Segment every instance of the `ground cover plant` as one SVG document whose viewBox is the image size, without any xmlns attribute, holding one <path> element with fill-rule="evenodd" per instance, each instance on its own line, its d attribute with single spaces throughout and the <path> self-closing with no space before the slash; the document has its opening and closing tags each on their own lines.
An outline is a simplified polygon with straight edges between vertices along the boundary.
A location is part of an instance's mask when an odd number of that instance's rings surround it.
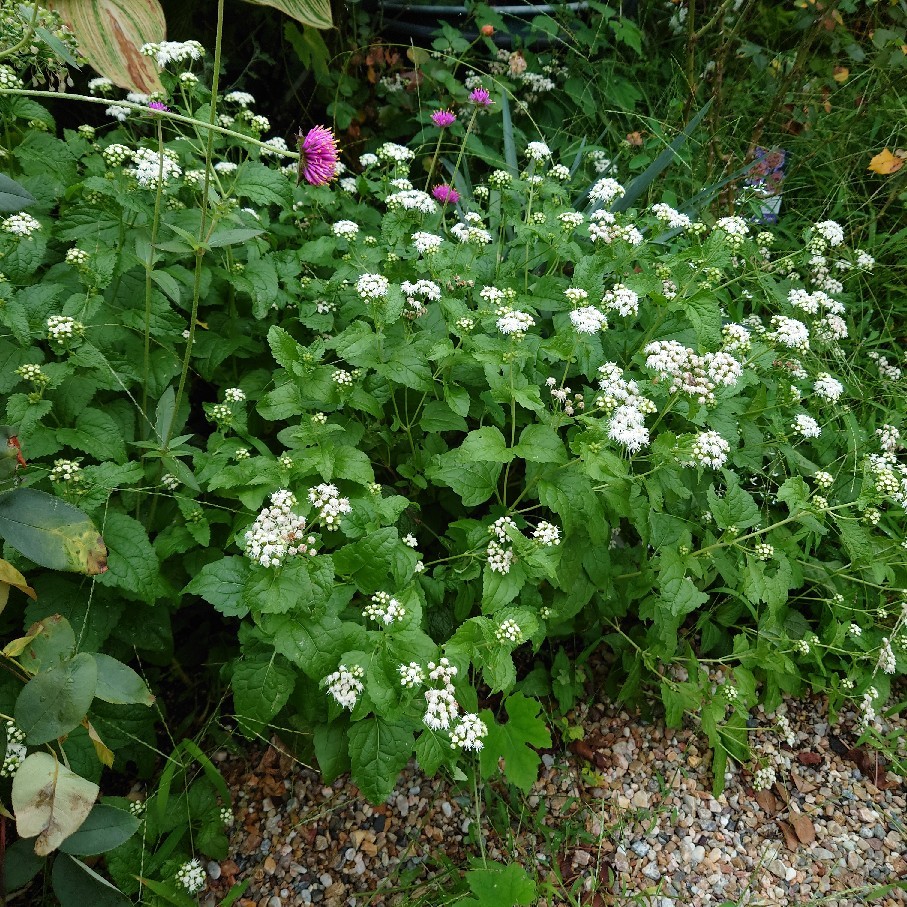
<svg viewBox="0 0 907 907">
<path fill-rule="evenodd" d="M 21 854 L 33 851 L 22 760 L 95 786 L 112 758 L 154 782 L 134 824 L 122 798 L 104 798 L 128 838 L 105 837 L 106 870 L 125 895 L 72 858 L 100 850 L 69 850 L 52 868 L 61 901 L 91 892 L 184 903 L 205 883 L 200 857 L 226 856 L 229 794 L 215 767 L 187 733 L 164 739 L 142 674 L 168 668 L 177 646 L 199 645 L 198 618 L 218 628 L 215 672 L 231 690 L 236 727 L 251 739 L 277 728 L 284 743 L 331 778 L 348 771 L 369 800 L 385 800 L 408 759 L 475 785 L 498 776 L 525 791 L 551 738 L 540 700 L 551 695 L 566 709 L 580 693 L 583 659 L 603 647 L 612 663 L 606 692 L 633 707 L 657 694 L 670 723 L 698 719 L 712 749 L 716 791 L 729 758 L 749 768 L 757 787 L 772 785 L 774 765 L 750 758 L 745 721 L 757 702 L 774 709 L 783 693 L 823 692 L 833 712 L 846 699 L 860 704 L 862 734 L 882 745 L 891 682 L 907 664 L 903 373 L 886 305 L 889 239 L 864 230 L 857 245 L 846 222 L 788 212 L 778 227 L 765 216 L 775 168 L 761 161 L 742 175 L 735 214 L 722 209 L 718 185 L 686 196 L 658 186 L 675 154 L 685 159 L 712 107 L 690 107 L 688 128 L 637 178 L 620 182 L 580 140 L 532 133 L 501 75 L 472 73 L 415 114 L 408 144 L 381 140 L 342 161 L 331 129 L 306 124 L 292 152 L 245 91 L 220 89 L 220 51 L 189 41 L 144 45 L 163 92 L 127 95 L 100 76 L 78 100 L 107 117 L 105 127 L 58 128 L 46 92 L 24 85 L 33 60 L 0 69 L 5 158 L 0 233 L 0 390 L 28 466 L 16 476 L 27 489 L 56 495 L 94 520 L 108 547 L 107 570 L 88 582 L 38 569 L 41 559 L 6 548 L 4 555 L 38 593 L 32 602 L 10 595 L 3 632 L 29 641 L 3 651 L 14 670 L 0 677 L 0 709 L 8 726 L 2 799 L 16 809 Z M 43 734 L 22 727 L 29 652 L 45 646 L 65 665 L 46 685 L 117 658 L 132 692 L 86 706 Z"/>
</svg>

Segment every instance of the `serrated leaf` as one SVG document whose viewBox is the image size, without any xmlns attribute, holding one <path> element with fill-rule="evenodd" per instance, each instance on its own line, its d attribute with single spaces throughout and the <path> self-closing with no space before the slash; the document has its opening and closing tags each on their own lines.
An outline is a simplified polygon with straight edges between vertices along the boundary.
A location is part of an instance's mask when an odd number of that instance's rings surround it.
<svg viewBox="0 0 907 907">
<path fill-rule="evenodd" d="M 147 601 L 153 601 L 157 596 L 157 585 L 159 566 L 156 554 L 141 523 L 129 516 L 112 510 L 107 514 L 104 530 L 110 542 L 108 563 L 109 569 L 100 579 L 103 584 L 121 588 Z"/>
<path fill-rule="evenodd" d="M 410 727 L 371 716 L 351 725 L 349 732 L 349 751 L 351 763 L 352 779 L 366 798 L 373 804 L 379 804 L 387 798 L 395 786 L 398 776 L 408 761 L 413 751 L 413 735 Z"/>
<path fill-rule="evenodd" d="M 506 699 L 505 706 L 509 719 L 506 724 L 498 724 L 488 709 L 481 714 L 488 728 L 488 735 L 480 755 L 480 762 L 483 775 L 489 776 L 497 769 L 499 757 L 504 759 L 504 774 L 507 779 L 526 794 L 537 779 L 541 759 L 532 747 L 551 747 L 550 733 L 544 721 L 537 716 L 542 705 L 536 700 L 525 697 L 522 693 L 515 692 Z"/>
<path fill-rule="evenodd" d="M 57 438 L 59 442 L 84 452 L 100 461 L 113 460 L 120 464 L 126 461 L 126 449 L 122 437 L 122 430 L 115 420 L 108 414 L 98 409 L 87 409 L 80 413 L 73 428 L 62 428 L 57 430 Z"/>
<path fill-rule="evenodd" d="M 293 669 L 282 656 L 275 652 L 271 658 L 249 657 L 241 659 L 236 665 L 233 673 L 232 684 L 235 711 L 241 727 L 250 736 L 261 732 L 264 726 L 287 702 L 295 684 L 295 675 Z"/>
<path fill-rule="evenodd" d="M 273 204 L 285 207 L 290 207 L 292 200 L 291 186 L 287 178 L 281 172 L 272 169 L 263 164 L 252 161 L 246 161 L 239 170 L 233 191 L 238 196 L 248 198 L 256 204 L 267 205 Z"/>
<path fill-rule="evenodd" d="M 251 565 L 247 558 L 239 556 L 231 556 L 205 565 L 182 592 L 198 595 L 210 604 L 224 616 L 243 618 L 250 610 L 243 599 L 244 590 L 251 571 Z"/>
<path fill-rule="evenodd" d="M 36 202 L 34 196 L 18 183 L 4 174 L 0 174 L 0 212 L 8 213 L 22 211 Z"/>
<path fill-rule="evenodd" d="M 529 462 L 562 464 L 567 462 L 568 457 L 564 443 L 552 427 L 542 424 L 535 423 L 528 426 L 522 431 L 519 441 L 513 450 L 514 454 Z"/>
</svg>

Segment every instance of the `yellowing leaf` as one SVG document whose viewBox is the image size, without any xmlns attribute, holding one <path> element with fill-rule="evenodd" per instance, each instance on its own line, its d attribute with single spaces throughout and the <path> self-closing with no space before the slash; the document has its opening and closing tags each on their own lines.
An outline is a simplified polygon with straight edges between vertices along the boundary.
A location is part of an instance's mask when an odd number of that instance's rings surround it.
<svg viewBox="0 0 907 907">
<path fill-rule="evenodd" d="M 290 16 L 303 24 L 319 29 L 329 29 L 333 26 L 330 0 L 247 0 L 255 4 L 270 6 L 279 10 Z"/>
<path fill-rule="evenodd" d="M 37 837 L 34 851 L 39 856 L 45 856 L 57 848 L 63 840 L 77 830 L 86 819 L 93 806 L 99 791 L 99 786 L 77 775 L 48 753 L 37 752 L 28 756 L 15 774 L 12 787 L 12 803 L 16 818 L 18 835 L 23 838 Z"/>
<path fill-rule="evenodd" d="M 893 153 L 886 147 L 883 151 L 873 156 L 867 169 L 881 175 L 890 175 L 896 173 L 904 164 L 904 160 L 900 157 Z"/>
<path fill-rule="evenodd" d="M 849 68 L 841 66 L 835 66 L 833 72 L 833 78 L 835 82 L 842 83 L 846 82 L 849 76 Z"/>
<path fill-rule="evenodd" d="M 37 598 L 35 591 L 28 585 L 24 576 L 11 564 L 4 559 L 0 559 L 0 582 L 13 586 L 19 589 L 33 600 Z M 0 612 L 5 604 L 5 599 L 0 606 Z"/>
<path fill-rule="evenodd" d="M 104 743 L 101 739 L 91 723 L 86 718 L 81 722 L 86 728 L 98 758 L 100 762 L 109 768 L 112 768 L 114 763 L 114 754 Z"/>
<path fill-rule="evenodd" d="M 11 658 L 17 657 L 22 654 L 32 641 L 44 631 L 44 625 L 39 622 L 30 627 L 28 635 L 13 640 L 4 647 L 2 654 Z"/>
<path fill-rule="evenodd" d="M 149 94 L 163 89 L 154 60 L 139 53 L 144 43 L 159 43 L 166 38 L 166 21 L 158 0 L 51 0 L 49 5 L 57 11 L 74 33 L 80 49 L 93 68 L 122 88 Z"/>
</svg>

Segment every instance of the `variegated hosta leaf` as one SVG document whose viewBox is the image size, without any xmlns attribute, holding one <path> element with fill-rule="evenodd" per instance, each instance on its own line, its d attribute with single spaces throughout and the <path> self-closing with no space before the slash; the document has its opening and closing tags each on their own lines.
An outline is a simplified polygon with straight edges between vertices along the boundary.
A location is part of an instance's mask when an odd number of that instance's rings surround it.
<svg viewBox="0 0 907 907">
<path fill-rule="evenodd" d="M 56 9 L 72 30 L 84 55 L 95 70 L 122 88 L 147 94 L 163 90 L 154 61 L 140 54 L 140 48 L 146 43 L 158 43 L 166 38 L 166 24 L 164 14 L 158 0 L 50 0 L 49 5 Z"/>
<path fill-rule="evenodd" d="M 257 5 L 263 5 L 270 6 L 279 10 L 305 25 L 320 29 L 330 29 L 333 25 L 330 0 L 248 0 Z"/>
</svg>

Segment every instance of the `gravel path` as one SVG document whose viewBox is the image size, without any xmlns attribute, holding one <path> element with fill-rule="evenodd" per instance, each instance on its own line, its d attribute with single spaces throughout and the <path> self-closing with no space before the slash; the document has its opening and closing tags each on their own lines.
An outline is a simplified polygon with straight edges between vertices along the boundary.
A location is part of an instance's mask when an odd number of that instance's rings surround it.
<svg viewBox="0 0 907 907">
<path fill-rule="evenodd" d="M 517 861 L 536 873 L 547 896 L 539 904 L 556 907 L 582 903 L 594 907 L 627 903 L 626 895 L 656 907 L 688 905 L 800 905 L 813 901 L 837 907 L 863 903 L 861 892 L 907 877 L 907 785 L 869 750 L 852 748 L 856 715 L 844 712 L 831 729 L 819 700 L 791 700 L 780 710 L 787 722 L 763 713 L 751 722 L 754 751 L 777 771 L 771 789 L 754 791 L 752 773 L 739 768 L 728 775 L 725 794 L 712 798 L 709 753 L 695 729 L 671 730 L 597 703 L 568 715 L 569 724 L 584 728 L 583 740 L 544 754 L 540 778 L 529 797 L 512 799 L 504 788 L 493 788 L 482 824 L 489 858 Z M 241 763 L 221 756 L 234 789 L 236 819 L 231 860 L 209 866 L 211 894 L 223 895 L 231 882 L 252 876 L 242 907 L 293 907 L 315 903 L 330 907 L 380 907 L 418 903 L 431 904 L 431 879 L 449 893 L 447 859 L 456 869 L 478 853 L 470 791 L 439 779 L 427 779 L 411 764 L 388 801 L 377 808 L 367 804 L 346 776 L 325 787 L 316 772 L 300 766 L 273 746 Z M 907 892 L 897 889 L 872 901 L 885 907 L 907 904 Z M 889 721 L 889 728 L 907 733 L 907 715 Z M 907 758 L 906 734 L 900 738 L 900 758 Z"/>
</svg>

